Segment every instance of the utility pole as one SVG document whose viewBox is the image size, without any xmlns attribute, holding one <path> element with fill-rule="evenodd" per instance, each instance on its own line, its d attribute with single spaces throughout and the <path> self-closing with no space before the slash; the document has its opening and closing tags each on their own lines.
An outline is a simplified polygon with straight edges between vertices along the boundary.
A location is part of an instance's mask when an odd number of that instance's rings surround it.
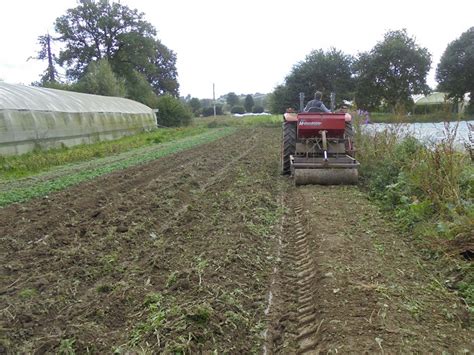
<svg viewBox="0 0 474 355">
<path fill-rule="evenodd" d="M 215 83 L 213 83 L 213 107 L 214 117 L 216 117 L 216 108 L 215 93 Z"/>
</svg>

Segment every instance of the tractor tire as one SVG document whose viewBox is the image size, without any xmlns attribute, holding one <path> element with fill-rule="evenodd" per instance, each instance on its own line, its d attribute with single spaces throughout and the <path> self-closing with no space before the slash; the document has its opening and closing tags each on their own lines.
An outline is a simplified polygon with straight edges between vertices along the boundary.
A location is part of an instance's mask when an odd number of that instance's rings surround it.
<svg viewBox="0 0 474 355">
<path fill-rule="evenodd" d="M 346 137 L 354 138 L 354 132 L 352 122 L 346 122 L 345 125 L 345 133 Z"/>
<path fill-rule="evenodd" d="M 282 170 L 282 175 L 291 175 L 291 163 L 290 156 L 295 154 L 296 148 L 296 139 L 297 131 L 296 122 L 284 122 L 282 126 L 282 132 L 283 130 L 282 139 L 281 166 Z"/>
</svg>

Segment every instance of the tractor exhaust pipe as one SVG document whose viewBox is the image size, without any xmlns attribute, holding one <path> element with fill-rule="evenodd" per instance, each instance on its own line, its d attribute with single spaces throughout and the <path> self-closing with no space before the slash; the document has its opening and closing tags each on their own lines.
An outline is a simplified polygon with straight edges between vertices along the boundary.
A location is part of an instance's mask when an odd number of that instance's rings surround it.
<svg viewBox="0 0 474 355">
<path fill-rule="evenodd" d="M 303 92 L 300 92 L 299 95 L 299 99 L 300 103 L 299 112 L 303 112 L 304 110 L 304 100 L 305 96 Z"/>
<path fill-rule="evenodd" d="M 335 92 L 331 92 L 330 95 L 330 108 L 331 112 L 334 112 L 335 110 L 336 99 L 336 95 Z"/>
</svg>

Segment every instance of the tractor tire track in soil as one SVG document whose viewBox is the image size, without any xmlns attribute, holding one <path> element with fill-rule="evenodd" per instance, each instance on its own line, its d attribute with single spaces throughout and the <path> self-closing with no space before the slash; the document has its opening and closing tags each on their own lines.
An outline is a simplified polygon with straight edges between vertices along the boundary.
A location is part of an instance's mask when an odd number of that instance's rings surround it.
<svg viewBox="0 0 474 355">
<path fill-rule="evenodd" d="M 298 345 L 298 353 L 304 354 L 314 349 L 316 345 L 316 341 L 315 337 L 320 327 L 315 328 L 316 320 L 315 302 L 314 297 L 316 293 L 316 289 L 314 263 L 311 254 L 312 249 L 307 240 L 307 234 L 299 218 L 303 211 L 303 208 L 299 203 L 294 211 L 295 213 L 294 219 L 295 225 L 295 255 L 297 270 L 297 286 L 298 314 L 297 319 L 298 333 L 297 337 Z"/>
</svg>

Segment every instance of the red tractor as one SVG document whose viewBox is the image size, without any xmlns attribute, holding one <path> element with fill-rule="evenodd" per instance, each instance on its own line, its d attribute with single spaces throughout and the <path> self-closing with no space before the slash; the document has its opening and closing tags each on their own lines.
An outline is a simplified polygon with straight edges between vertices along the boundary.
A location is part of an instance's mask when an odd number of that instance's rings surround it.
<svg viewBox="0 0 474 355">
<path fill-rule="evenodd" d="M 353 144 L 353 137 L 351 119 L 350 114 L 342 113 L 302 112 L 300 113 L 285 113 L 283 127 L 282 160 L 282 174 L 294 176 L 296 185 L 313 184 L 333 185 L 344 184 L 356 184 L 358 180 L 358 170 L 359 164 L 355 158 L 355 150 Z"/>
</svg>

